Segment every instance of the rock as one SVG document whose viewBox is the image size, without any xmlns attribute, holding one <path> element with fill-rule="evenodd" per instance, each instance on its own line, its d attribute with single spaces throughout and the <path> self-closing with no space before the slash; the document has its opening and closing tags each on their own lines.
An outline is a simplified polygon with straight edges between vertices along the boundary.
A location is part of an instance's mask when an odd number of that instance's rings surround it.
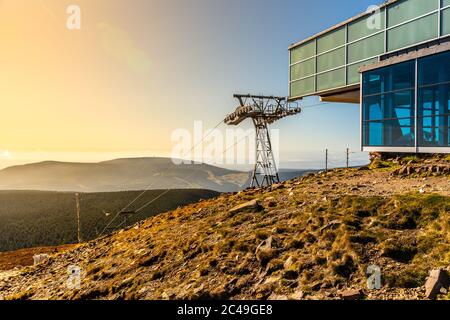
<svg viewBox="0 0 450 320">
<path fill-rule="evenodd" d="M 412 169 L 411 165 L 408 165 L 406 171 L 408 176 L 409 175 L 412 173 Z"/>
<path fill-rule="evenodd" d="M 349 289 L 349 290 L 342 291 L 340 295 L 343 300 L 357 300 L 361 299 L 364 295 L 363 291 L 360 289 Z"/>
<path fill-rule="evenodd" d="M 272 239 L 272 236 L 262 242 L 257 248 L 255 252 L 256 257 L 259 262 L 263 265 L 266 265 L 273 257 L 275 253 L 275 251 L 272 247 L 273 237 Z"/>
<path fill-rule="evenodd" d="M 236 206 L 229 210 L 229 213 L 236 213 L 248 210 L 252 210 L 261 211 L 263 208 L 259 202 L 259 201 L 255 199 L 250 201 Z"/>
<path fill-rule="evenodd" d="M 165 290 L 162 294 L 162 296 L 161 296 L 163 300 L 171 300 L 175 298 L 177 296 L 173 293 L 171 292 L 167 292 Z"/>
<path fill-rule="evenodd" d="M 284 264 L 284 269 L 288 269 L 292 266 L 293 262 L 293 259 L 291 255 L 286 261 Z"/>
<path fill-rule="evenodd" d="M 427 299 L 436 299 L 437 295 L 441 294 L 441 289 L 448 290 L 450 285 L 450 279 L 449 275 L 447 271 L 442 269 L 436 269 L 431 271 L 425 285 L 426 295 Z"/>
<path fill-rule="evenodd" d="M 399 175 L 403 175 L 407 174 L 407 166 L 402 166 L 398 173 Z"/>
<path fill-rule="evenodd" d="M 302 300 L 304 297 L 305 296 L 303 291 L 299 290 L 300 291 L 297 291 L 289 297 L 292 300 Z"/>
<path fill-rule="evenodd" d="M 338 228 L 342 223 L 340 220 L 333 220 L 324 226 L 320 229 L 320 233 L 328 229 L 330 229 L 334 230 Z"/>
<path fill-rule="evenodd" d="M 47 254 L 38 254 L 33 256 L 34 264 L 35 265 L 39 264 L 49 259 L 51 257 Z"/>
<path fill-rule="evenodd" d="M 268 298 L 269 301 L 284 301 L 288 300 L 288 297 L 284 295 L 279 295 L 272 293 Z"/>
<path fill-rule="evenodd" d="M 284 188 L 284 185 L 282 184 L 273 184 L 271 187 L 271 189 L 272 191 Z"/>
</svg>

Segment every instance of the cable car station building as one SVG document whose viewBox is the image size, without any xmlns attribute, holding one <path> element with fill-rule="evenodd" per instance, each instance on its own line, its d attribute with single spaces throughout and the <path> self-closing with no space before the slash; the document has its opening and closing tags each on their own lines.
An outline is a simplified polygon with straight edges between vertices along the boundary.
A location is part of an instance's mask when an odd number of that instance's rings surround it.
<svg viewBox="0 0 450 320">
<path fill-rule="evenodd" d="M 321 100 L 329 102 L 359 103 L 361 107 L 361 150 L 371 152 L 416 153 L 450 153 L 450 0 L 391 0 L 376 8 L 293 45 L 289 49 L 290 64 L 289 77 L 289 100 L 294 101 L 309 96 L 320 96 Z"/>
</svg>

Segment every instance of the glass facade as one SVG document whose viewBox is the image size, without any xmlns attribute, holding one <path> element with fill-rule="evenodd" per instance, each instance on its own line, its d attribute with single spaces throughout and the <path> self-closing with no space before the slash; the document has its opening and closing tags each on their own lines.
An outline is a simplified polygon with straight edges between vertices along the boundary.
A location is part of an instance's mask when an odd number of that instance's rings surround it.
<svg viewBox="0 0 450 320">
<path fill-rule="evenodd" d="M 449 130 L 450 122 L 450 52 L 421 59 L 418 62 L 419 73 L 418 78 L 418 100 L 419 146 L 424 147 L 450 147 L 450 132 Z"/>
<path fill-rule="evenodd" d="M 380 69 L 364 74 L 363 81 L 363 144 L 366 146 L 379 147 L 383 146 L 398 147 L 414 147 L 415 143 L 415 100 L 414 96 L 415 76 L 415 62 L 411 61 L 390 67 Z"/>
<path fill-rule="evenodd" d="M 450 35 L 450 0 L 399 0 L 385 6 L 378 10 L 329 31 L 303 43 L 290 47 L 290 98 L 295 99 L 325 91 L 359 84 L 360 80 L 357 70 L 360 66 L 372 63 L 378 60 L 381 55 L 410 47 L 425 42 L 438 39 Z"/>
<path fill-rule="evenodd" d="M 450 147 L 450 51 L 386 67 L 363 73 L 362 94 L 362 139 L 363 147 L 380 147 L 399 148 L 403 147 L 422 148 L 431 148 Z M 416 77 L 416 65 L 417 67 L 417 80 Z"/>
</svg>

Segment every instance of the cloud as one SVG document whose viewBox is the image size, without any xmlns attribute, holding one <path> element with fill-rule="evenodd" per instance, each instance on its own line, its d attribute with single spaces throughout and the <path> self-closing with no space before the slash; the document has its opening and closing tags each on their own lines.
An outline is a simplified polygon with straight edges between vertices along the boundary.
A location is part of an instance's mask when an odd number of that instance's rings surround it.
<svg viewBox="0 0 450 320">
<path fill-rule="evenodd" d="M 139 48 L 127 32 L 117 27 L 115 27 L 106 22 L 103 22 L 98 25 L 98 31 L 102 47 L 106 53 L 130 67 L 134 71 L 140 73 L 145 73 L 149 71 L 151 66 L 151 61 L 146 52 Z"/>
</svg>

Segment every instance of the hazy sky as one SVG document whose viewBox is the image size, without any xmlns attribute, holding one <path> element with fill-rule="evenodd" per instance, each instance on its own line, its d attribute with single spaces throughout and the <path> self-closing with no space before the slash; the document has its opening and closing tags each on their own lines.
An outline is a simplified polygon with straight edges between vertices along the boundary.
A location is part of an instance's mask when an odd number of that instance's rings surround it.
<svg viewBox="0 0 450 320">
<path fill-rule="evenodd" d="M 237 106 L 231 95 L 236 92 L 287 95 L 288 80 L 288 46 L 365 10 L 373 1 L 357 0 L 70 0 L 0 0 L 0 101 L 2 109 L 0 131 L 0 167 L 20 163 L 50 159 L 57 160 L 93 161 L 121 156 L 169 155 L 172 148 L 171 133 L 178 128 L 192 129 L 195 120 L 203 120 L 205 127 L 212 127 Z M 283 162 L 316 160 L 328 147 L 340 157 L 347 147 L 358 151 L 359 141 L 358 105 L 331 104 L 305 110 L 302 115 L 281 121 L 275 127 L 281 129 L 281 157 Z M 68 30 L 66 9 L 71 3 L 81 7 L 81 30 Z M 317 99 L 304 100 L 303 105 L 315 104 Z"/>
</svg>

